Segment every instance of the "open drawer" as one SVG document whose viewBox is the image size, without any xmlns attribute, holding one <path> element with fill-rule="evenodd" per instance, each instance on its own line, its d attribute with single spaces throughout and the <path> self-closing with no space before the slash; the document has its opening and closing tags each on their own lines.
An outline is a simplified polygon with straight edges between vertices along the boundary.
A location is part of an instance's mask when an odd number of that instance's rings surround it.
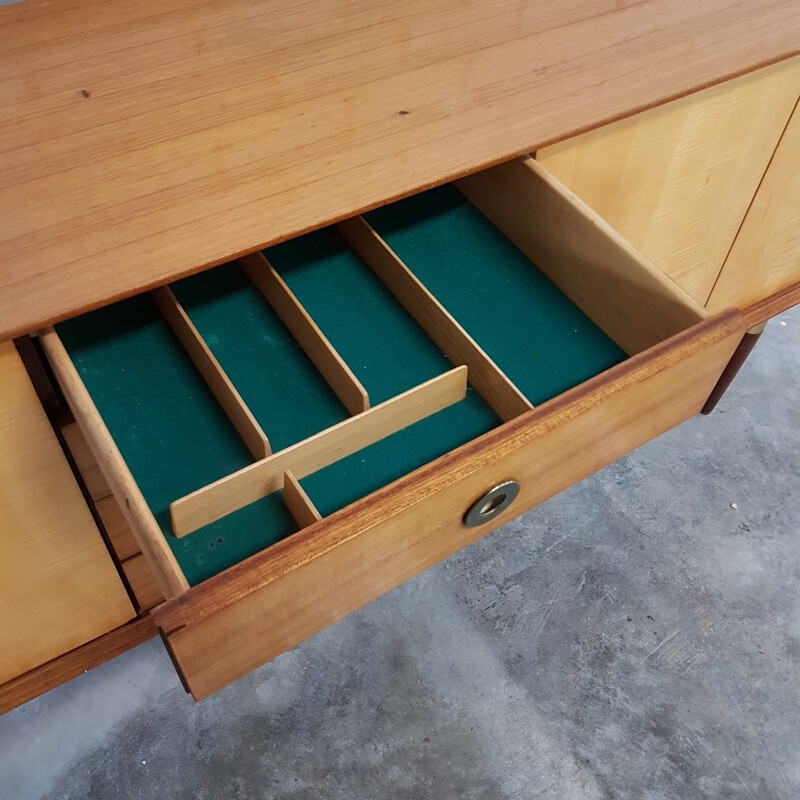
<svg viewBox="0 0 800 800">
<path fill-rule="evenodd" d="M 40 333 L 58 381 L 168 600 L 153 612 L 182 678 L 195 697 L 204 697 L 519 514 L 699 411 L 744 332 L 738 311 L 712 318 L 531 159 L 520 159 L 404 200 L 155 291 L 79 317 Z"/>
</svg>

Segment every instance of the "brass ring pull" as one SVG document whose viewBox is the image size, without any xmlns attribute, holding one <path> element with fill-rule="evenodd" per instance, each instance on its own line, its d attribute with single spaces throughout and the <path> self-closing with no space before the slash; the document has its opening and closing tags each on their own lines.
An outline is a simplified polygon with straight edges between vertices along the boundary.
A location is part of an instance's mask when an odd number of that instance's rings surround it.
<svg viewBox="0 0 800 800">
<path fill-rule="evenodd" d="M 519 493 L 520 485 L 516 480 L 507 480 L 493 487 L 476 500 L 465 513 L 463 521 L 467 527 L 477 527 L 493 519 L 509 507 Z"/>
</svg>

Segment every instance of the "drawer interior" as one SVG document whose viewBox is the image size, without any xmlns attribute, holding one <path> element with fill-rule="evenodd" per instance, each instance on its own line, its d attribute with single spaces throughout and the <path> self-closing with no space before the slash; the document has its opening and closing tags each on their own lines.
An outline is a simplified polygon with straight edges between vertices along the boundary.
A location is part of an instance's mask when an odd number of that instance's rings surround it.
<svg viewBox="0 0 800 800">
<path fill-rule="evenodd" d="M 537 268 L 452 185 L 445 185 L 368 213 L 365 219 L 464 327 L 531 402 L 536 406 L 621 361 L 627 355 Z"/>
<path fill-rule="evenodd" d="M 172 567 L 192 586 L 599 373 L 707 316 L 704 311 L 599 223 L 595 216 L 527 159 L 494 171 L 402 200 L 336 226 L 313 232 L 256 254 L 67 321 L 42 336 L 51 361 L 68 358 L 99 419 L 83 422 L 106 429 L 153 518 Z"/>
</svg>

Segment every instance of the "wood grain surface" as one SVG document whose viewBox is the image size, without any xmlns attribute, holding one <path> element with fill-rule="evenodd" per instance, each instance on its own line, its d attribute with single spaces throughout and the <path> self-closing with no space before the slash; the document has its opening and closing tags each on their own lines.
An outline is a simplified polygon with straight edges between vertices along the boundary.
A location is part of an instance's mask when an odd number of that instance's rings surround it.
<svg viewBox="0 0 800 800">
<path fill-rule="evenodd" d="M 61 389 L 73 413 L 91 452 L 119 504 L 120 509 L 147 560 L 159 588 L 165 597 L 175 597 L 190 587 L 159 527 L 77 371 L 55 330 L 50 328 L 39 332 L 42 346 Z M 3 464 L 12 467 L 14 459 L 4 460 Z"/>
<path fill-rule="evenodd" d="M 134 610 L 97 527 L 13 343 L 0 343 L 0 544 L 0 586 L 3 592 L 0 607 L 0 683 L 8 681 L 126 622 L 134 616 Z"/>
<path fill-rule="evenodd" d="M 800 58 L 796 58 L 576 137 L 537 153 L 537 160 L 618 230 L 634 246 L 704 306 L 800 93 Z"/>
<path fill-rule="evenodd" d="M 452 0 L 414 0 L 389 6 L 378 0 L 356 0 L 345 8 L 332 0 L 208 3 L 138 0 L 68 6 L 47 0 L 27 0 L 0 10 L 0 339 L 167 281 L 489 164 L 497 162 L 792 55 L 800 50 L 800 8 L 795 0 L 650 0 L 632 4 L 609 0 L 552 0 L 457 3 Z"/>
<path fill-rule="evenodd" d="M 599 327 L 624 350 L 631 355 L 641 352 L 707 317 L 705 310 L 637 251 L 604 220 L 532 158 L 514 160 L 463 179 L 456 184 L 469 200 L 500 230 L 566 295 Z"/>
<path fill-rule="evenodd" d="M 714 311 L 733 306 L 741 308 L 764 299 L 800 280 L 800 104 L 797 104 L 730 251 L 708 301 L 708 308 Z M 800 74 L 797 89 L 800 94 Z"/>
</svg>

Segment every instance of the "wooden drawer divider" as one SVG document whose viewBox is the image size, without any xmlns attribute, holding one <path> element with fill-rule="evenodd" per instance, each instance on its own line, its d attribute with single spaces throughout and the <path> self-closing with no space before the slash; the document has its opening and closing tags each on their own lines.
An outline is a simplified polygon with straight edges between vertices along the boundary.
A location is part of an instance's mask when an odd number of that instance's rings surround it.
<svg viewBox="0 0 800 800">
<path fill-rule="evenodd" d="M 461 400 L 466 396 L 468 368 L 461 365 L 449 371 L 279 452 L 268 458 L 245 467 L 173 502 L 170 507 L 173 531 L 176 536 L 186 535 L 284 487 L 286 470 L 290 470 L 298 480 L 364 448 Z"/>
<path fill-rule="evenodd" d="M 351 415 L 365 411 L 370 407 L 369 394 L 285 282 L 260 251 L 238 259 L 243 270 L 270 305 Z"/>
<path fill-rule="evenodd" d="M 250 410 L 182 306 L 169 287 L 161 287 L 152 291 L 151 295 L 164 319 L 168 324 L 252 454 L 255 459 L 265 458 L 272 452 L 268 438 Z"/>
<path fill-rule="evenodd" d="M 291 470 L 286 469 L 284 475 L 283 499 L 288 509 L 300 528 L 304 528 L 321 520 L 321 515 Z"/>
<path fill-rule="evenodd" d="M 412 316 L 452 363 L 468 365 L 470 374 L 470 382 L 485 401 L 504 422 L 534 408 L 528 400 L 470 335 L 409 269 L 380 236 L 361 216 L 338 223 L 338 230 L 351 247 L 370 268 Z"/>
<path fill-rule="evenodd" d="M 708 312 L 637 251 L 611 226 L 532 158 L 516 159 L 457 181 L 456 186 L 466 198 L 599 327 L 631 357 L 709 317 Z"/>
</svg>

